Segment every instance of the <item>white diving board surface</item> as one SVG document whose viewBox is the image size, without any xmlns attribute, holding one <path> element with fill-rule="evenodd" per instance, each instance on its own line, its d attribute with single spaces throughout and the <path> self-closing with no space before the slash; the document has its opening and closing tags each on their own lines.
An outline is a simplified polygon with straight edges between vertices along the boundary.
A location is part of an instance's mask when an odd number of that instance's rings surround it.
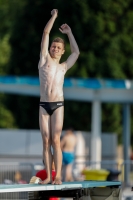
<svg viewBox="0 0 133 200">
<path fill-rule="evenodd" d="M 64 182 L 60 185 L 56 185 L 48 184 L 44 185 L 36 184 L 22 184 L 4 185 L 0 185 L 0 193 L 17 192 L 23 192 L 38 191 L 42 191 L 59 190 L 64 190 L 70 189 L 81 188 L 85 189 L 85 188 L 102 187 L 117 187 L 121 186 L 121 182 L 117 181 L 84 181 L 80 182 L 76 181 L 78 182 Z"/>
</svg>

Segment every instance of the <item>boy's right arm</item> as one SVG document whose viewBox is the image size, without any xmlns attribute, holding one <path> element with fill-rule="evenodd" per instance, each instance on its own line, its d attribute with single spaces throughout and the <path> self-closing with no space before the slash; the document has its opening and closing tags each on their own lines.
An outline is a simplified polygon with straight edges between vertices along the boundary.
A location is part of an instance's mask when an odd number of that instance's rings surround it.
<svg viewBox="0 0 133 200">
<path fill-rule="evenodd" d="M 51 30 L 55 20 L 57 17 L 57 13 L 59 12 L 55 9 L 54 8 L 51 12 L 52 17 L 50 19 L 46 25 L 44 29 L 41 43 L 41 48 L 40 57 L 44 56 L 43 57 L 45 60 L 48 53 L 49 38 L 49 34 Z"/>
</svg>

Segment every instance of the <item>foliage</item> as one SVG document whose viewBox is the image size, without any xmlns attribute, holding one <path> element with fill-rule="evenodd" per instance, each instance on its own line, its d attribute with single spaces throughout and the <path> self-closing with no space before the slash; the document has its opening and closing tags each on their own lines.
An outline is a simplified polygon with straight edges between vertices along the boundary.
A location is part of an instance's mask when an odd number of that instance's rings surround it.
<svg viewBox="0 0 133 200">
<path fill-rule="evenodd" d="M 14 22 L 16 19 L 18 12 L 19 14 L 21 13 L 20 10 L 22 9 L 22 5 L 25 3 L 15 0 L 11 0 L 13 1 L 7 0 L 0 0 L 0 23 L 1 21 L 0 28 L 0 75 L 5 75 L 8 73 L 9 69 L 10 56 L 12 47 L 11 47 L 9 42 L 13 26 L 14 26 Z M 5 94 L 1 94 L 0 97 L 0 127 L 3 128 L 13 128 L 17 127 L 14 116 L 13 111 L 12 111 L 8 108 L 7 107 L 6 98 L 8 102 L 10 98 L 11 97 L 7 98 Z"/>
<path fill-rule="evenodd" d="M 4 102 L 6 102 L 6 98 L 5 95 L 1 94 L 0 95 L 0 128 L 17 128 L 17 126 L 15 122 L 14 116 L 13 116 L 12 112 L 5 107 L 6 103 Z"/>
<path fill-rule="evenodd" d="M 4 35 L 3 39 L 0 40 L 0 74 L 5 75 L 7 70 L 8 70 L 8 65 L 10 56 L 10 52 L 9 39 L 9 34 L 5 34 L 5 37 Z"/>
</svg>

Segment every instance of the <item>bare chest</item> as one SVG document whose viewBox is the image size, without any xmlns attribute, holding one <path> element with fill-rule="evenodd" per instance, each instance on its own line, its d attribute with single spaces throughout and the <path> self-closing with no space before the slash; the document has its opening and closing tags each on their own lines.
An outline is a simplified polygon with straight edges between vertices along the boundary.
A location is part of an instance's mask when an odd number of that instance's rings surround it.
<svg viewBox="0 0 133 200">
<path fill-rule="evenodd" d="M 62 65 L 58 65 L 54 64 L 53 65 L 51 64 L 48 64 L 44 65 L 44 66 L 40 68 L 40 73 L 39 73 L 42 78 L 50 81 L 55 80 L 62 80 L 60 79 L 64 78 L 65 72 L 65 70 Z"/>
</svg>

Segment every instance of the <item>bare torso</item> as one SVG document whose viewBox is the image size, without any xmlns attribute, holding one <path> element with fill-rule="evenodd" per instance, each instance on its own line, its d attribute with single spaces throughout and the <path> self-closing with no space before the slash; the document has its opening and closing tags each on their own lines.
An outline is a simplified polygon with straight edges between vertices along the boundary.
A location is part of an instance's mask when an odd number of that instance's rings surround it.
<svg viewBox="0 0 133 200">
<path fill-rule="evenodd" d="M 66 72 L 65 63 L 59 64 L 55 62 L 52 59 L 48 53 L 47 59 L 46 57 L 46 62 L 43 61 L 43 56 L 40 60 L 38 68 L 39 70 L 40 88 L 40 101 L 44 102 L 48 102 L 63 101 L 64 99 L 63 94 L 63 90 L 64 76 Z"/>
<path fill-rule="evenodd" d="M 76 136 L 73 134 L 68 134 L 70 135 L 65 135 L 63 139 L 64 140 L 63 145 L 64 143 L 62 150 L 62 151 L 69 152 L 74 152 L 74 150 L 76 143 Z"/>
</svg>

